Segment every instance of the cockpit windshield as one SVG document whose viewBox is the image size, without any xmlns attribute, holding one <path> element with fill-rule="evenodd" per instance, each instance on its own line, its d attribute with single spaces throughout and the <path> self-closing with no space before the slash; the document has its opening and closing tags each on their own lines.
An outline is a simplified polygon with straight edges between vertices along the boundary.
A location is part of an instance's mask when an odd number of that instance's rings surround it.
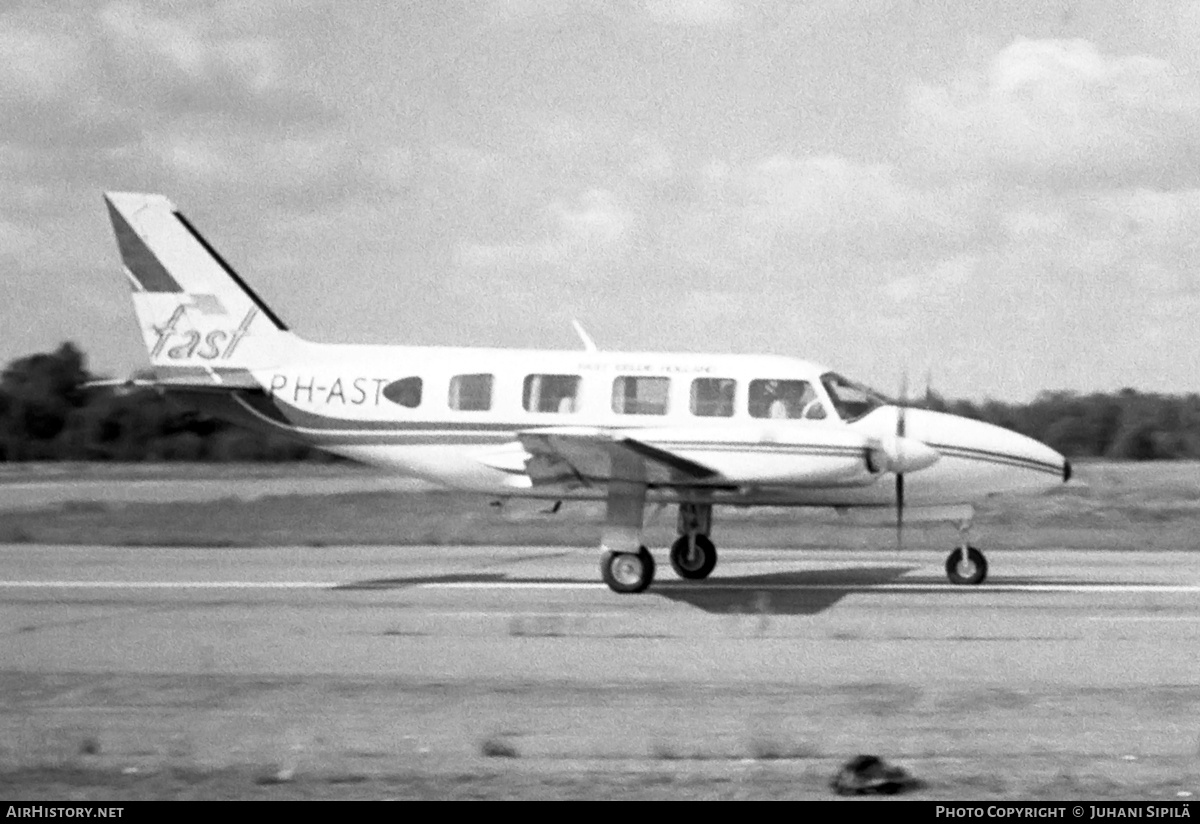
<svg viewBox="0 0 1200 824">
<path fill-rule="evenodd" d="M 839 416 L 845 421 L 849 422 L 859 419 L 879 407 L 891 403 L 885 396 L 863 385 L 851 381 L 838 374 L 832 372 L 822 375 L 821 380 Z"/>
</svg>

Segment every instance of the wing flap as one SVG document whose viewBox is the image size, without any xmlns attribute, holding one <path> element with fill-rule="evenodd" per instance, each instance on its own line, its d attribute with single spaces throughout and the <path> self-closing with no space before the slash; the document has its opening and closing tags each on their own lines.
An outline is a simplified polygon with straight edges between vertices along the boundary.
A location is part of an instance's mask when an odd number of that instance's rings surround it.
<svg viewBox="0 0 1200 824">
<path fill-rule="evenodd" d="M 518 439 L 528 454 L 524 469 L 535 485 L 565 482 L 585 487 L 614 480 L 660 486 L 690 486 L 708 482 L 720 476 L 716 471 L 668 450 L 654 446 L 621 433 L 601 429 L 566 428 L 560 429 L 534 430 L 518 433 Z"/>
</svg>

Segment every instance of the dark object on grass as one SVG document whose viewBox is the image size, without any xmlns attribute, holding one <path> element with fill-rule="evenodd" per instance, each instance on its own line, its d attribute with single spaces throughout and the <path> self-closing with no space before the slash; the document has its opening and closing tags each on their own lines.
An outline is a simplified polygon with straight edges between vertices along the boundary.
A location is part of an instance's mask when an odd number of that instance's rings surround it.
<svg viewBox="0 0 1200 824">
<path fill-rule="evenodd" d="M 501 738 L 492 737 L 484 741 L 481 746 L 481 751 L 484 756 L 488 757 L 517 758 L 518 754 L 516 748 L 507 741 Z"/>
<path fill-rule="evenodd" d="M 829 784 L 838 795 L 858 795 L 871 794 L 894 795 L 913 790 L 921 786 L 920 782 L 910 776 L 906 770 L 889 764 L 879 757 L 871 755 L 858 755 L 845 764 Z"/>
</svg>

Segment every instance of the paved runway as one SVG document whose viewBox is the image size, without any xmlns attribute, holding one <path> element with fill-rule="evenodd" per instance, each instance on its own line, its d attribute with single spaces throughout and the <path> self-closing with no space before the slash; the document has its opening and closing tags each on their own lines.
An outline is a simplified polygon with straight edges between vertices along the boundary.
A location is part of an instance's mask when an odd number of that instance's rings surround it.
<svg viewBox="0 0 1200 824">
<path fill-rule="evenodd" d="M 935 797 L 1062 797 L 1063 793 L 1164 797 L 1198 789 L 1196 716 L 1200 715 L 1200 578 L 1188 555 L 1126 552 L 992 552 L 989 584 L 957 588 L 944 581 L 940 553 L 727 551 L 709 582 L 681 583 L 661 558 L 659 581 L 642 596 L 617 596 L 598 582 L 597 551 L 564 548 L 410 547 L 211 549 L 0 545 L 0 769 L 52 763 L 151 773 L 169 767 L 294 771 L 312 776 L 438 776 L 434 797 L 451 794 L 464 774 L 527 776 L 530 797 L 543 797 L 570 776 L 672 771 L 704 788 L 697 769 L 737 791 L 747 763 L 783 758 L 778 785 L 788 797 L 825 797 L 827 775 L 856 751 L 881 753 L 938 782 Z M 502 764 L 481 754 L 498 740 L 522 756 Z"/>
<path fill-rule="evenodd" d="M 981 587 L 954 587 L 944 580 L 941 555 L 924 552 L 815 553 L 727 550 L 713 578 L 704 582 L 680 582 L 660 557 L 659 576 L 652 590 L 638 596 L 617 596 L 599 583 L 595 549 L 480 547 L 358 547 L 230 549 L 67 547 L 17 545 L 0 547 L 0 657 L 7 669 L 25 672 L 199 673 L 381 676 L 419 680 L 503 679 L 581 682 L 645 681 L 706 683 L 908 681 L 927 684 L 989 683 L 1099 687 L 1196 683 L 1200 670 L 1200 573 L 1184 553 L 992 552 L 990 580 Z"/>
</svg>

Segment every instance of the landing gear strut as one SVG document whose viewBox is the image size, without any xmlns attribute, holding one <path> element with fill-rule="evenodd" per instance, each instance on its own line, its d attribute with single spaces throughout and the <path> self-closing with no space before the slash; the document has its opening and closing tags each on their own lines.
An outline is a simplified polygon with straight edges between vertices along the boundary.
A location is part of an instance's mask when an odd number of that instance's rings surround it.
<svg viewBox="0 0 1200 824">
<path fill-rule="evenodd" d="M 948 555 L 945 566 L 947 576 L 951 583 L 962 585 L 977 585 L 982 583 L 987 576 L 988 566 L 984 553 L 969 545 L 968 541 L 971 524 L 969 520 L 964 520 L 959 526 L 961 545 Z"/>
<path fill-rule="evenodd" d="M 608 485 L 605 524 L 601 541 L 602 556 L 600 567 L 603 581 L 615 592 L 624 594 L 642 592 L 652 584 L 655 571 L 654 559 L 642 542 L 643 519 L 648 485 L 639 481 L 612 480 Z M 619 472 L 626 477 L 637 478 L 637 464 L 614 465 L 614 472 Z"/>
</svg>

